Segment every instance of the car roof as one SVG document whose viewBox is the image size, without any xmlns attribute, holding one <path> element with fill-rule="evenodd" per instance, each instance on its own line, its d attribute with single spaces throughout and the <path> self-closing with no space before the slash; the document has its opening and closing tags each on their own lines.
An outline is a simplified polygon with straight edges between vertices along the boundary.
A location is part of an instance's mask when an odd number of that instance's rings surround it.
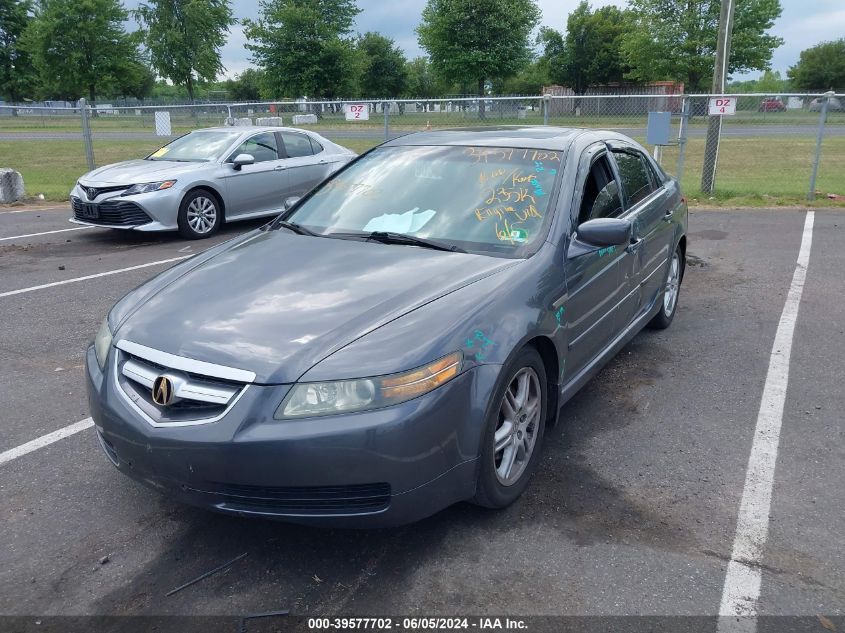
<svg viewBox="0 0 845 633">
<path fill-rule="evenodd" d="M 217 132 L 229 132 L 250 133 L 265 132 L 288 131 L 303 133 L 315 134 L 317 133 L 305 129 L 281 126 L 267 126 L 246 125 L 242 126 L 218 126 L 193 129 L 192 132 L 204 132 L 208 131 Z"/>
<path fill-rule="evenodd" d="M 597 140 L 612 140 L 631 141 L 620 133 L 602 130 L 548 126 L 500 126 L 453 128 L 412 133 L 389 141 L 383 146 L 420 145 L 473 145 L 503 147 L 515 147 L 550 150 L 565 150 L 578 138 L 589 134 Z"/>
</svg>

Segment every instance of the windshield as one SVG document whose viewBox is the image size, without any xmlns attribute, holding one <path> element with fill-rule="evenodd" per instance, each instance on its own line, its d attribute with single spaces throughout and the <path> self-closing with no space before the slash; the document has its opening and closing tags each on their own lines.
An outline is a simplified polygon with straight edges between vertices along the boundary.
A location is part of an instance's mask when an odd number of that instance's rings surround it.
<svg viewBox="0 0 845 633">
<path fill-rule="evenodd" d="M 522 257 L 531 244 L 543 239 L 549 214 L 549 200 L 561 162 L 560 152 L 534 149 L 453 146 L 402 146 L 379 148 L 362 157 L 317 189 L 286 219 L 323 234 L 380 231 L 407 234 L 455 245 L 466 250 L 513 257 Z"/>
<path fill-rule="evenodd" d="M 195 131 L 179 138 L 152 153 L 146 160 L 191 161 L 200 161 L 199 162 L 216 160 L 236 139 L 242 135 L 242 131 Z"/>
</svg>

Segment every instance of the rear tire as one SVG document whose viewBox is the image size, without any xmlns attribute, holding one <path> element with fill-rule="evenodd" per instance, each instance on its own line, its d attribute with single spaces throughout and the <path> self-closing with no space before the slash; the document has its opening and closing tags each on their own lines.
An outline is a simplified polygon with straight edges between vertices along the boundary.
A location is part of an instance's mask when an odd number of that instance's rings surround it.
<svg viewBox="0 0 845 633">
<path fill-rule="evenodd" d="M 679 244 L 669 262 L 666 280 L 660 299 L 661 305 L 659 311 L 647 325 L 653 329 L 667 329 L 671 324 L 677 310 L 681 281 L 684 269 L 684 255 Z"/>
<path fill-rule="evenodd" d="M 502 370 L 504 378 L 494 394 L 483 439 L 483 444 L 474 503 L 488 508 L 503 508 L 513 503 L 525 490 L 540 458 L 546 422 L 548 401 L 546 374 L 542 359 L 534 347 L 525 347 Z"/>
<path fill-rule="evenodd" d="M 205 189 L 196 189 L 187 193 L 181 202 L 177 221 L 180 235 L 187 239 L 203 239 L 211 236 L 218 231 L 222 223 L 223 217 L 222 206 L 216 195 Z"/>
</svg>

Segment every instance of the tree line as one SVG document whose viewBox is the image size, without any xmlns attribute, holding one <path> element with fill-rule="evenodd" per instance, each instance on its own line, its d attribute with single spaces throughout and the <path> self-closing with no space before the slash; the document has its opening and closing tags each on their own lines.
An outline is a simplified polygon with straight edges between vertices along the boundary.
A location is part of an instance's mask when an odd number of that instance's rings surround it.
<svg viewBox="0 0 845 633">
<path fill-rule="evenodd" d="M 590 86 L 667 80 L 684 83 L 687 92 L 708 92 L 713 69 L 720 0 L 629 0 L 627 8 L 608 6 L 594 9 L 585 0 L 569 15 L 564 32 L 540 26 L 541 14 L 534 0 L 428 0 L 416 31 L 425 56 L 409 60 L 393 40 L 377 32 L 353 33 L 355 18 L 360 12 L 355 0 L 261 0 L 256 18 L 241 20 L 253 66 L 230 80 L 218 80 L 225 71 L 220 52 L 237 21 L 228 0 L 147 0 L 129 12 L 119 0 L 0 0 L 0 96 L 13 103 L 29 99 L 62 99 L 166 96 L 194 98 L 223 90 L 229 100 L 251 100 L 308 97 L 314 99 L 408 97 L 433 98 L 450 94 L 539 94 L 543 85 L 560 84 L 582 95 Z M 745 0 L 736 3 L 729 73 L 768 71 L 773 50 L 784 41 L 768 33 L 781 12 L 780 0 Z M 769 71 L 758 81 L 781 90 L 845 90 L 845 42 L 844 38 L 805 50 L 785 79 Z M 125 29 L 130 18 L 139 26 L 131 33 Z M 747 81 L 736 88 L 750 89 Z"/>
</svg>

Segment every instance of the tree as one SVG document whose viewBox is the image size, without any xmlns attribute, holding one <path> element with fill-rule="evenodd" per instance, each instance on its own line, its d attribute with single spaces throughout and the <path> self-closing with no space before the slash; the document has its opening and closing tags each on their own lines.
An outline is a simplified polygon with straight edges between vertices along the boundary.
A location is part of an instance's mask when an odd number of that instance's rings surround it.
<svg viewBox="0 0 845 633">
<path fill-rule="evenodd" d="M 552 81 L 572 88 L 577 95 L 583 94 L 589 86 L 623 81 L 625 73 L 629 70 L 621 49 L 623 39 L 633 27 L 633 13 L 611 5 L 592 11 L 587 1 L 583 0 L 568 17 L 566 36 L 548 28 L 542 29 L 538 41 L 544 48 L 541 62 Z"/>
<path fill-rule="evenodd" d="M 793 92 L 792 82 L 788 79 L 783 79 L 779 71 L 765 70 L 759 78 L 751 80 L 731 82 L 728 86 L 728 90 L 733 93 L 764 93 L 774 95 L 781 93 Z"/>
<path fill-rule="evenodd" d="M 361 70 L 359 81 L 362 96 L 371 98 L 384 97 L 397 97 L 404 91 L 407 80 L 405 55 L 400 48 L 396 46 L 393 40 L 373 32 L 367 32 L 357 41 L 357 48 Z"/>
<path fill-rule="evenodd" d="M 248 68 L 234 78 L 230 79 L 225 82 L 225 88 L 228 94 L 229 98 L 238 101 L 258 101 L 261 97 L 261 86 L 264 79 L 264 72 L 253 68 Z"/>
<path fill-rule="evenodd" d="M 537 95 L 541 94 L 543 87 L 550 83 L 546 68 L 538 59 L 526 66 L 521 72 L 514 76 L 505 80 L 497 81 L 494 87 L 495 92 L 499 94 L 518 95 Z"/>
<path fill-rule="evenodd" d="M 46 95 L 74 100 L 86 93 L 92 104 L 101 90 L 105 94 L 120 86 L 121 77 L 140 61 L 137 34 L 127 34 L 123 27 L 128 15 L 118 0 L 41 0 L 40 7 L 24 33 L 23 40 L 39 75 L 43 90 Z"/>
<path fill-rule="evenodd" d="M 118 84 L 113 91 L 114 96 L 131 97 L 141 100 L 152 95 L 155 84 L 155 74 L 148 64 L 143 61 L 134 61 L 127 64 L 125 70 L 118 79 Z"/>
<path fill-rule="evenodd" d="M 32 97 L 37 83 L 36 75 L 29 54 L 21 44 L 21 38 L 31 19 L 32 3 L 28 0 L 0 0 L 0 96 L 11 102 L 21 101 L 26 97 Z"/>
<path fill-rule="evenodd" d="M 252 59 L 265 73 L 265 85 L 273 94 L 295 97 L 305 96 L 321 98 L 332 98 L 349 94 L 354 90 L 357 71 L 353 43 L 349 36 L 355 16 L 360 12 L 354 0 L 262 0 L 260 4 L 260 17 L 257 21 L 245 20 L 245 35 L 250 42 L 245 45 L 254 54 Z"/>
<path fill-rule="evenodd" d="M 672 80 L 685 83 L 688 91 L 709 91 L 713 74 L 721 0 L 629 0 L 636 15 L 636 25 L 623 40 L 623 51 L 631 68 L 627 78 L 641 81 Z M 780 0 L 735 0 L 735 6 L 728 73 L 767 69 L 774 49 L 783 44 L 783 39 L 766 33 L 782 13 Z"/>
<path fill-rule="evenodd" d="M 189 99 L 194 101 L 194 88 L 196 83 L 214 81 L 225 69 L 221 62 L 220 48 L 225 44 L 230 27 L 236 23 L 228 0 L 149 0 L 149 4 L 142 3 L 133 13 L 142 28 L 146 47 L 149 51 L 152 64 L 160 76 L 186 87 Z"/>
<path fill-rule="evenodd" d="M 435 71 L 444 78 L 455 83 L 476 85 L 478 96 L 484 96 L 486 82 L 491 79 L 505 79 L 514 75 L 530 62 L 529 36 L 539 20 L 540 12 L 533 0 L 427 0 L 417 32 L 420 45 L 428 54 Z M 479 117 L 484 118 L 484 99 L 479 99 Z"/>
<path fill-rule="evenodd" d="M 823 42 L 800 53 L 799 62 L 788 70 L 787 74 L 797 88 L 804 90 L 817 91 L 833 90 L 837 92 L 845 92 L 845 38 L 830 42 Z"/>
</svg>

